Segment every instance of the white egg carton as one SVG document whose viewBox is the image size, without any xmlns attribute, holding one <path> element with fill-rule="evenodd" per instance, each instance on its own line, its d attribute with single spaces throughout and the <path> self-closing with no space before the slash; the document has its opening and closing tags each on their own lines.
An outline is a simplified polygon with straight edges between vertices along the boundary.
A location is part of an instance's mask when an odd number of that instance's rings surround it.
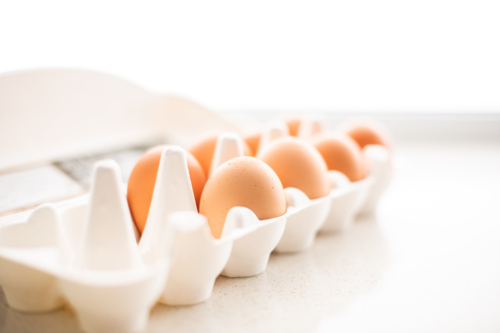
<svg viewBox="0 0 500 333">
<path fill-rule="evenodd" d="M 50 311 L 67 304 L 75 311 L 83 328 L 88 332 L 139 331 L 147 324 L 149 312 L 163 289 L 168 272 L 170 258 L 167 240 L 158 250 L 154 261 L 139 252 L 126 199 L 122 189 L 118 166 L 114 161 L 99 162 L 95 169 L 91 194 L 83 198 L 54 205 L 45 204 L 32 211 L 24 221 L 25 213 L 18 220 L 11 219 L 9 224 L 0 228 L 0 279 L 8 304 L 14 309 L 30 312 Z"/>
<path fill-rule="evenodd" d="M 139 243 L 136 239 L 137 232 L 131 218 L 124 191 L 120 185 L 119 168 L 113 161 L 102 161 L 95 166 L 91 195 L 57 204 L 42 205 L 31 212 L 14 215 L 0 220 L 0 281 L 9 304 L 14 309 L 30 312 L 49 311 L 67 304 L 75 311 L 83 328 L 89 332 L 135 332 L 145 328 L 151 307 L 158 301 L 172 305 L 187 305 L 202 302 L 210 297 L 216 277 L 220 274 L 230 277 L 244 277 L 256 275 L 265 270 L 271 252 L 297 252 L 311 247 L 319 229 L 327 231 L 345 229 L 362 209 L 372 209 L 391 178 L 387 152 L 381 147 L 369 147 L 366 151 L 370 158 L 371 174 L 367 179 L 352 184 L 339 172 L 330 172 L 330 176 L 336 186 L 326 197 L 310 200 L 300 189 L 286 188 L 287 211 L 283 216 L 261 221 L 247 208 L 235 207 L 230 210 L 220 239 L 213 239 L 205 218 L 197 212 L 184 151 L 176 146 L 163 150 L 147 224 Z M 242 141 L 235 133 L 225 133 L 218 138 L 212 170 L 233 157 L 243 156 Z"/>
</svg>

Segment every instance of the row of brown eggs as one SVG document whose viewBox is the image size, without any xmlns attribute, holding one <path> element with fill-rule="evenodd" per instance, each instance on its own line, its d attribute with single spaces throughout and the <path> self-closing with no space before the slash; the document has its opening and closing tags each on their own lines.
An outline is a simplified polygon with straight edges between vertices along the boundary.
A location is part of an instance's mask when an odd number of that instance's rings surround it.
<svg viewBox="0 0 500 333">
<path fill-rule="evenodd" d="M 262 131 L 244 137 L 243 152 L 245 156 L 229 160 L 215 170 L 211 170 L 213 156 L 219 133 L 214 133 L 207 135 L 193 145 L 186 151 L 188 168 L 194 195 L 199 212 L 206 217 L 214 238 L 220 238 L 227 213 L 232 207 L 243 206 L 253 211 L 261 221 L 286 214 L 286 201 L 283 189 L 289 187 L 297 188 L 303 192 L 312 200 L 326 196 L 335 185 L 330 182 L 327 174 L 328 170 L 340 171 L 348 177 L 350 181 L 359 181 L 368 175 L 368 166 L 362 148 L 371 144 L 383 145 L 391 149 L 391 143 L 387 131 L 379 124 L 369 121 L 350 121 L 343 124 L 335 131 L 323 131 L 318 126 L 309 132 L 307 137 L 300 135 L 300 127 L 305 124 L 303 119 L 295 118 L 286 120 L 289 135 L 271 141 L 264 145 L 261 144 Z M 140 233 L 144 230 L 149 212 L 162 150 L 166 146 L 158 146 L 147 151 L 136 164 L 129 179 L 127 197 L 133 219 Z"/>
</svg>

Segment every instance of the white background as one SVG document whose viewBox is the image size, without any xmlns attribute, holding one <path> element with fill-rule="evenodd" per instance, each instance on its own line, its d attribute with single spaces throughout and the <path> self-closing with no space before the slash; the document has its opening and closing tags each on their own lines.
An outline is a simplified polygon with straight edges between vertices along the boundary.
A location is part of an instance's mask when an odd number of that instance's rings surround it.
<svg viewBox="0 0 500 333">
<path fill-rule="evenodd" d="M 71 67 L 91 69 L 112 73 L 128 79 L 150 90 L 184 95 L 218 111 L 319 111 L 491 113 L 500 111 L 500 1 L 461 1 L 439 0 L 403 1 L 252 1 L 217 1 L 138 2 L 130 4 L 120 2 L 90 1 L 78 3 L 66 1 L 0 1 L 0 72 L 39 67 Z"/>
</svg>

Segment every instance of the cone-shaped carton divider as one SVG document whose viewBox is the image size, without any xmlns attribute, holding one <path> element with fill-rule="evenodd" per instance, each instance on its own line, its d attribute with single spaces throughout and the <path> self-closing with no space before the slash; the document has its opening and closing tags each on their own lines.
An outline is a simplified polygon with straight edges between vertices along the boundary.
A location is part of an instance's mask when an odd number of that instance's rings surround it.
<svg viewBox="0 0 500 333">
<path fill-rule="evenodd" d="M 220 273 L 226 264 L 230 254 L 232 246 L 232 239 L 227 239 L 215 240 L 211 234 L 205 217 L 195 212 L 176 212 L 169 215 L 169 223 L 173 225 L 177 225 L 178 234 L 175 244 L 174 256 L 166 287 L 160 300 L 161 302 L 172 305 L 186 305 L 198 303 L 204 301 L 210 297 L 214 284 L 216 278 Z"/>
<path fill-rule="evenodd" d="M 168 272 L 168 257 L 151 265 L 145 265 L 139 253 L 125 196 L 122 191 L 118 165 L 112 161 L 97 162 L 94 174 L 93 183 L 88 206 L 88 214 L 81 249 L 75 268 L 62 271 L 59 282 L 66 298 L 77 315 L 81 325 L 87 332 L 132 332 L 143 331 L 146 326 L 150 310 L 158 300 L 165 285 Z"/>
<path fill-rule="evenodd" d="M 265 125 L 259 144 L 258 151 L 262 149 L 266 145 L 270 142 L 278 138 L 290 135 L 289 134 L 289 129 L 286 123 L 282 121 L 274 121 Z"/>
<path fill-rule="evenodd" d="M 221 165 L 227 161 L 232 159 L 238 157 L 244 156 L 243 146 L 243 142 L 241 138 L 238 134 L 231 132 L 227 132 L 220 134 L 217 140 L 212 160 L 212 164 L 210 170 L 210 175 Z"/>
<path fill-rule="evenodd" d="M 138 251 L 133 229 L 131 217 L 126 199 L 121 186 L 120 170 L 116 162 L 109 160 L 96 163 L 93 175 L 93 180 L 84 233 L 80 251 L 77 256 L 76 267 L 89 270 L 119 270 L 128 269 L 140 266 L 142 262 Z"/>
<path fill-rule="evenodd" d="M 186 160 L 186 155 L 183 149 L 177 146 L 172 146 L 164 149 L 162 153 L 151 204 L 146 225 L 139 244 L 139 248 L 146 262 L 151 262 L 168 256 L 173 244 L 175 233 L 171 226 L 168 225 L 168 218 L 169 214 L 177 211 L 189 211 L 197 213 L 197 209 Z"/>
</svg>

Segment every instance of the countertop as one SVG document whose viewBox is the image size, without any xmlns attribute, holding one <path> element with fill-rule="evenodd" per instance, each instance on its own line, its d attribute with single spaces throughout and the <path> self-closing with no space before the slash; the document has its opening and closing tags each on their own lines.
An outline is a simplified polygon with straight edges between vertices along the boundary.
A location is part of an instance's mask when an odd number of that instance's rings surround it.
<svg viewBox="0 0 500 333">
<path fill-rule="evenodd" d="M 302 253 L 271 256 L 267 270 L 258 276 L 247 278 L 217 278 L 211 299 L 201 304 L 185 307 L 156 306 L 152 311 L 147 332 L 309 332 L 500 332 L 500 142 L 469 143 L 405 143 L 398 147 L 394 161 L 396 172 L 393 182 L 381 201 L 375 217 L 358 219 L 350 230 L 342 233 L 320 234 L 312 248 Z M 0 332 L 81 332 L 74 316 L 68 309 L 40 314 L 25 314 L 10 309 L 0 288 Z"/>
</svg>

